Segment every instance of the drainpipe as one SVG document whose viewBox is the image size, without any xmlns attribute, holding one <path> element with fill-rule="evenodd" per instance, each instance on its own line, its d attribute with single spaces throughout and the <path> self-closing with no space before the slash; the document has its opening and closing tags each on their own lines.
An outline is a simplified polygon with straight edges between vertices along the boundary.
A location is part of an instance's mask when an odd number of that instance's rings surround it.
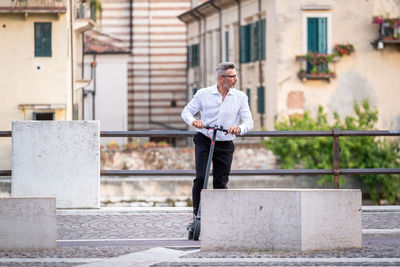
<svg viewBox="0 0 400 267">
<path fill-rule="evenodd" d="M 218 11 L 219 15 L 219 40 L 220 38 L 219 47 L 219 62 L 222 62 L 222 44 L 223 40 L 222 35 L 222 13 L 221 8 L 215 5 L 215 0 L 213 0 L 210 4 Z"/>
<path fill-rule="evenodd" d="M 93 102 L 92 109 L 93 119 L 94 121 L 96 117 L 95 114 L 95 105 L 96 101 L 95 100 L 96 94 L 97 76 L 97 65 L 96 56 L 97 54 L 95 53 L 93 57 L 94 62 L 96 62 L 96 65 L 94 66 L 93 75 L 93 82 L 94 80 L 93 89 L 92 98 Z"/>
<path fill-rule="evenodd" d="M 148 97 L 148 120 L 150 125 L 152 121 L 151 117 L 152 101 L 152 91 L 151 86 L 152 88 L 151 79 L 151 55 L 150 51 L 151 47 L 150 43 L 151 41 L 151 8 L 150 3 L 151 5 L 151 0 L 148 0 L 148 46 L 148 88 L 149 92 Z"/>
<path fill-rule="evenodd" d="M 242 60 L 241 45 L 241 4 L 240 0 L 235 0 L 238 6 L 238 39 L 239 57 L 239 63 L 238 61 L 239 67 L 239 78 L 240 76 L 239 83 L 240 88 L 241 92 L 243 90 L 242 87 L 242 68 L 241 64 Z"/>
<path fill-rule="evenodd" d="M 259 56 L 258 64 L 259 70 L 259 81 L 260 87 L 263 87 L 263 72 L 262 61 L 260 55 Z M 258 15 L 259 25 L 261 28 L 261 0 L 258 0 Z M 260 114 L 260 124 L 261 130 L 264 126 L 264 114 Z M 266 88 L 264 88 L 264 98 L 266 94 Z M 264 106 L 266 102 L 264 100 Z M 261 43 L 260 41 L 259 44 Z M 266 38 L 265 39 L 266 41 Z"/>
<path fill-rule="evenodd" d="M 84 78 L 84 42 L 85 44 L 84 39 L 84 35 L 83 31 L 81 35 L 82 41 L 82 53 L 81 68 L 81 76 L 83 80 Z"/>
<path fill-rule="evenodd" d="M 70 50 L 71 54 L 70 54 L 71 74 L 71 104 L 72 120 L 76 119 L 74 117 L 74 23 L 74 11 L 73 0 L 71 0 L 69 1 L 70 9 L 70 36 L 71 34 L 70 43 Z"/>
<path fill-rule="evenodd" d="M 129 5 L 129 25 L 130 39 L 130 43 L 129 48 L 132 53 L 133 45 L 133 9 L 133 0 L 130 0 Z"/>
<path fill-rule="evenodd" d="M 198 16 L 193 13 L 195 12 L 190 12 L 190 13 L 198 22 L 198 28 L 199 42 L 199 46 L 201 42 L 201 20 L 199 16 L 198 18 Z M 199 65 L 200 74 L 199 77 L 199 81 L 195 81 L 197 87 L 200 87 L 200 84 L 199 84 L 203 78 L 203 74 Z M 193 76 L 196 77 L 196 75 Z M 200 61 L 200 58 L 199 59 Z"/>
<path fill-rule="evenodd" d="M 207 29 L 206 18 L 200 11 L 196 10 L 197 12 L 203 20 L 204 24 L 203 31 L 203 74 L 204 74 L 202 78 L 203 78 L 203 86 L 201 87 L 206 87 L 207 85 L 207 66 L 206 47 L 206 33 Z M 201 40 L 201 36 L 200 34 L 200 38 Z"/>
<path fill-rule="evenodd" d="M 188 60 L 189 50 L 189 29 L 188 24 L 186 21 L 182 21 L 185 23 L 186 29 L 186 53 L 187 51 L 186 56 L 187 54 L 186 63 L 187 65 L 185 69 L 185 76 L 186 86 L 185 99 L 185 103 L 188 103 L 189 99 L 189 82 L 188 78 L 189 68 Z M 188 129 L 188 127 L 186 124 L 186 129 Z"/>
</svg>

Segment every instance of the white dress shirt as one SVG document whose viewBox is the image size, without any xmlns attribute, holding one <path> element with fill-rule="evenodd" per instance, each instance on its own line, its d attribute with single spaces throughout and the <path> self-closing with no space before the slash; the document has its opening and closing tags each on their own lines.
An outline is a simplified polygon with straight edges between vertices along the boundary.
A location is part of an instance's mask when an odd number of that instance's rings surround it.
<svg viewBox="0 0 400 267">
<path fill-rule="evenodd" d="M 240 135 L 244 134 L 253 128 L 254 124 L 248 103 L 248 97 L 243 92 L 233 88 L 229 90 L 223 102 L 222 99 L 222 95 L 218 92 L 217 85 L 215 85 L 198 90 L 197 92 L 190 102 L 186 105 L 181 114 L 184 121 L 191 127 L 194 120 L 195 120 L 194 115 L 200 112 L 201 119 L 205 125 L 214 126 L 216 125 L 223 126 L 225 130 L 232 126 L 237 126 L 240 118 L 241 124 L 237 127 L 241 128 Z M 231 134 L 225 135 L 225 132 L 217 131 L 216 141 L 229 141 L 235 139 L 235 135 Z M 200 132 L 207 136 L 207 135 L 212 136 L 212 129 L 207 133 L 207 129 L 196 129 L 196 131 Z"/>
</svg>

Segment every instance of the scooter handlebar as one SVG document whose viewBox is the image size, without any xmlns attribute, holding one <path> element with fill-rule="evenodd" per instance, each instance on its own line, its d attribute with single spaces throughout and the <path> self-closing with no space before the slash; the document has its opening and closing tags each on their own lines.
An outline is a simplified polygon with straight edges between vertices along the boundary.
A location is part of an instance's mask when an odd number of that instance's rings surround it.
<svg viewBox="0 0 400 267">
<path fill-rule="evenodd" d="M 208 130 L 209 129 L 218 130 L 216 131 L 228 132 L 228 130 L 223 128 L 222 124 L 221 126 L 216 125 L 214 126 L 205 125 L 207 126 L 203 127 Z"/>
</svg>

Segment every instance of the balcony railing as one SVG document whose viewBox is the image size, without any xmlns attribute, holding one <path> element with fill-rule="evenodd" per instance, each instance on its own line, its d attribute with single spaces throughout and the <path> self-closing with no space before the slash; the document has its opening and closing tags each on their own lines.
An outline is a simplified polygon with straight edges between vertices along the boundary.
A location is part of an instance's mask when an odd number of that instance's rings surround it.
<svg viewBox="0 0 400 267">
<path fill-rule="evenodd" d="M 0 13 L 66 13 L 66 0 L 0 0 Z"/>
<path fill-rule="evenodd" d="M 333 147 L 332 151 L 333 155 L 332 169 L 285 169 L 263 170 L 232 170 L 230 174 L 238 176 L 243 175 L 334 175 L 334 188 L 339 188 L 339 175 L 345 175 L 368 174 L 400 174 L 400 168 L 364 168 L 340 169 L 339 158 L 340 158 L 339 145 L 339 137 L 344 136 L 354 137 L 359 136 L 400 136 L 400 130 L 361 131 L 332 129 L 332 131 L 253 131 L 239 137 L 280 137 L 284 138 L 293 137 L 333 137 Z M 101 176 L 195 176 L 195 170 L 101 170 Z M 193 137 L 196 132 L 190 131 L 102 131 L 100 134 L 101 137 L 188 137 Z M 12 131 L 0 131 L 0 137 L 12 137 Z M 11 176 L 11 170 L 0 170 L 0 176 Z"/>
</svg>

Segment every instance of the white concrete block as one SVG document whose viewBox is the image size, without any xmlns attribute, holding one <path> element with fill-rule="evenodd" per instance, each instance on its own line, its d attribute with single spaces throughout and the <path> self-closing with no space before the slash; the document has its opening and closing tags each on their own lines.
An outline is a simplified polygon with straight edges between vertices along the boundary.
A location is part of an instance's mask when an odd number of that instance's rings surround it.
<svg viewBox="0 0 400 267">
<path fill-rule="evenodd" d="M 57 229 L 56 216 L 56 202 L 55 198 L 0 198 L 0 249 L 10 250 L 15 249 L 52 249 L 56 248 Z"/>
<path fill-rule="evenodd" d="M 56 197 L 57 208 L 100 208 L 100 133 L 99 121 L 14 121 L 12 125 L 12 197 Z"/>
<path fill-rule="evenodd" d="M 253 249 L 303 251 L 355 248 L 361 247 L 361 190 L 297 189 L 239 189 L 237 190 L 203 190 L 201 202 L 202 215 L 201 220 L 201 250 L 249 250 Z"/>
</svg>

